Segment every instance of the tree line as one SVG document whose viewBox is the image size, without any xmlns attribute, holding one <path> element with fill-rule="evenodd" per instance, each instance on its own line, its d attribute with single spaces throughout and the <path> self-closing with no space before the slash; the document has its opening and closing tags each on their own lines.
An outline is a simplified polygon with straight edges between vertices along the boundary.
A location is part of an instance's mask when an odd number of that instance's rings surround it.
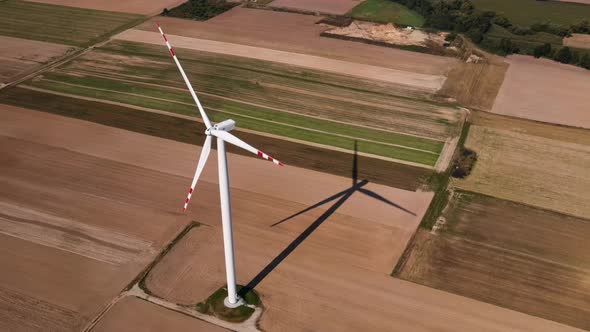
<svg viewBox="0 0 590 332">
<path fill-rule="evenodd" d="M 477 11 L 470 0 L 390 0 L 401 4 L 421 14 L 425 19 L 424 27 L 450 31 L 463 34 L 477 44 L 481 45 L 491 27 L 495 24 L 504 28 L 515 35 L 533 35 L 540 32 L 544 32 L 562 37 L 569 36 L 573 33 L 581 33 L 590 34 L 590 23 L 586 20 L 566 27 L 548 22 L 536 23 L 528 27 L 521 27 L 513 25 L 507 18 L 492 11 Z M 544 44 L 536 47 L 533 52 L 533 56 L 551 58 L 562 63 L 569 63 L 590 69 L 590 55 L 586 52 L 581 52 L 565 46 L 554 50 L 550 44 Z M 487 41 L 485 45 L 490 51 L 504 55 L 521 52 L 518 42 L 508 38 L 502 38 L 496 42 Z"/>
</svg>

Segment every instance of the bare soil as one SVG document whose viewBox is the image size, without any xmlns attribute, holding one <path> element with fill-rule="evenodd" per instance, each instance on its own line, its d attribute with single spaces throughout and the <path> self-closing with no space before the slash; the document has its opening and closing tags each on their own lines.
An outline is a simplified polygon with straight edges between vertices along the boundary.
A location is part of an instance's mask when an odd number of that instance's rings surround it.
<svg viewBox="0 0 590 332">
<path fill-rule="evenodd" d="M 172 0 L 154 1 L 132 0 L 103 0 L 99 1 L 77 0 L 31 0 L 34 2 L 38 2 L 66 6 L 108 11 L 130 13 L 147 15 L 149 16 L 161 13 L 164 8 L 172 9 L 186 1 L 187 0 Z"/>
<path fill-rule="evenodd" d="M 565 326 L 392 278 L 388 274 L 418 224 L 431 198 L 431 193 L 417 193 L 371 184 L 363 186 L 412 212 L 415 216 L 357 192 L 344 203 L 270 274 L 258 285 L 266 307 L 261 323 L 264 330 L 392 330 L 392 324 L 396 330 L 504 330 L 568 331 Z M 192 219 L 207 224 L 192 230 L 210 230 L 220 239 L 220 232 L 215 165 L 215 157 L 210 160 L 187 215 L 180 215 L 180 211 L 199 150 L 193 146 L 43 113 L 4 107 L 1 113 L 2 135 L 23 145 L 23 149 L 2 154 L 2 178 L 13 179 L 12 186 L 2 186 L 2 198 L 11 195 L 12 202 L 45 210 L 49 207 L 59 216 L 79 216 L 91 224 L 108 225 L 120 233 L 131 234 L 158 243 Z M 352 180 L 292 167 L 278 168 L 271 163 L 230 154 L 230 162 L 239 282 L 246 283 L 315 220 L 325 207 L 275 227 L 270 224 L 350 186 Z M 103 283 L 99 287 L 101 294 L 111 292 L 109 300 L 122 288 L 111 276 L 129 281 L 138 272 L 124 273 L 119 269 L 106 274 L 79 262 L 62 262 L 70 255 L 43 256 L 53 252 L 44 247 L 42 251 L 19 250 L 26 242 L 18 239 L 18 245 L 2 246 L 17 254 L 30 256 L 36 265 L 19 258 L 1 254 L 3 270 L 17 272 L 1 274 L 0 285 L 18 285 L 35 296 L 50 291 L 68 300 L 84 296 L 87 307 L 99 303 L 87 290 L 89 283 L 77 273 L 86 272 Z M 196 293 L 201 284 L 200 277 L 191 278 L 191 266 L 214 266 L 220 261 L 206 254 L 211 247 L 188 252 L 178 268 L 169 273 L 180 276 L 171 294 Z M 198 243 L 191 246 L 179 246 L 164 258 L 171 259 L 185 248 L 197 248 Z M 23 154 L 34 162 L 18 162 Z M 55 272 L 70 269 L 68 274 L 61 277 Z M 223 281 L 223 274 L 216 274 L 213 278 Z M 38 270 L 47 265 L 52 269 Z"/>
<path fill-rule="evenodd" d="M 91 331 L 128 331 L 132 330 L 139 331 L 188 331 L 219 332 L 227 330 L 211 324 L 168 309 L 135 297 L 125 297 L 114 306 L 108 312 Z"/>
<path fill-rule="evenodd" d="M 518 125 L 507 126 L 503 128 L 494 128 L 472 125 L 465 146 L 478 154 L 478 160 L 470 176 L 463 180 L 455 179 L 452 183 L 460 188 L 556 211 L 581 217 L 590 217 L 590 197 L 588 189 L 590 185 L 590 177 L 588 173 L 588 165 L 590 165 L 590 133 L 575 129 L 562 128 L 561 132 L 571 131 L 563 141 L 560 137 L 552 138 L 535 135 L 535 128 L 528 129 L 528 133 L 521 133 Z M 551 132 L 553 127 L 545 124 L 544 131 Z"/>
<path fill-rule="evenodd" d="M 561 64 L 547 59 L 538 59 L 528 56 L 513 55 L 508 57 L 509 67 L 503 84 L 492 109 L 494 113 L 519 117 L 545 122 L 579 127 L 590 128 L 590 113 L 588 109 L 590 98 L 590 71 L 574 66 Z"/>
<path fill-rule="evenodd" d="M 356 0 L 325 0 L 321 1 L 311 0 L 274 0 L 268 5 L 272 7 L 282 7 L 322 13 L 341 15 L 345 14 L 362 1 Z"/>
<path fill-rule="evenodd" d="M 445 42 L 445 33 L 430 33 L 415 29 L 408 30 L 396 27 L 392 23 L 382 24 L 360 21 L 353 21 L 349 26 L 343 27 L 338 27 L 328 30 L 333 34 L 366 39 L 369 40 L 383 42 L 395 45 L 411 45 L 427 47 L 429 43 L 434 43 L 442 47 Z"/>
<path fill-rule="evenodd" d="M 310 55 L 287 52 L 270 49 L 209 40 L 186 37 L 169 34 L 167 36 L 175 47 L 252 58 L 319 70 L 370 79 L 409 86 L 413 88 L 435 92 L 441 87 L 445 79 L 444 75 L 431 75 L 392 69 L 332 59 Z M 161 33 L 140 30 L 131 29 L 117 35 L 116 39 L 162 45 Z"/>
<path fill-rule="evenodd" d="M 563 42 L 565 46 L 580 48 L 590 49 L 590 35 L 584 34 L 578 34 L 574 33 L 571 37 L 567 37 L 563 39 Z M 590 4 L 590 0 L 586 3 Z"/>
<path fill-rule="evenodd" d="M 585 329 L 590 328 L 590 300 L 590 284 L 588 277 L 590 266 L 590 246 L 586 240 L 590 233 L 590 221 L 559 214 L 485 196 L 462 193 L 463 197 L 458 199 L 446 215 L 448 228 L 439 235 L 433 235 L 425 230 L 419 230 L 414 246 L 400 277 L 425 285 L 563 323 Z"/>
<path fill-rule="evenodd" d="M 43 64 L 62 56 L 75 49 L 74 47 L 38 41 L 29 40 L 4 36 L 0 36 L 0 83 L 7 83 L 12 81 L 22 75 L 31 72 L 36 68 Z"/>
<path fill-rule="evenodd" d="M 586 4 L 590 4 L 590 0 L 556 0 L 559 1 L 568 2 L 572 2 Z"/>
<path fill-rule="evenodd" d="M 456 59 L 412 52 L 360 43 L 320 37 L 320 33 L 327 28 L 316 23 L 322 18 L 314 16 L 264 10 L 250 9 L 237 7 L 205 22 L 200 22 L 163 17 L 158 20 L 167 34 L 232 43 L 329 58 L 339 60 L 405 71 L 431 75 L 445 75 L 452 67 L 458 63 Z M 150 20 L 138 26 L 138 29 L 155 32 L 155 20 Z"/>
</svg>

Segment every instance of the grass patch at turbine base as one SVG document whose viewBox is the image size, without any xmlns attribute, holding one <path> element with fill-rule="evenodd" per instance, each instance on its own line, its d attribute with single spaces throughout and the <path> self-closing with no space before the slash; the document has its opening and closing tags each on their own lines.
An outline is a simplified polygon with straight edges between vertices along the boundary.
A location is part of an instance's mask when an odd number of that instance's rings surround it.
<svg viewBox="0 0 590 332">
<path fill-rule="evenodd" d="M 197 304 L 196 307 L 197 311 L 206 314 L 212 315 L 220 319 L 230 322 L 238 323 L 247 320 L 253 314 L 255 310 L 252 306 L 261 306 L 261 300 L 257 293 L 253 290 L 248 290 L 245 294 L 241 295 L 246 304 L 235 308 L 229 308 L 224 305 L 224 301 L 228 294 L 226 286 L 224 286 L 216 291 L 204 301 Z M 241 285 L 237 285 L 237 290 L 238 292 L 244 287 Z"/>
</svg>

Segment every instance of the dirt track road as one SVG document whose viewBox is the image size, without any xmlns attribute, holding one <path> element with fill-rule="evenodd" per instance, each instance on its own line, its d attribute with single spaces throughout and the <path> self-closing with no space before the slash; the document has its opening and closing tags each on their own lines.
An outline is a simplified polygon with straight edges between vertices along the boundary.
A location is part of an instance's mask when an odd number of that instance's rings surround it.
<svg viewBox="0 0 590 332">
<path fill-rule="evenodd" d="M 365 196 L 356 194 L 345 203 L 281 265 L 260 284 L 269 311 L 263 314 L 262 324 L 273 330 L 344 330 L 455 331 L 459 330 L 486 331 L 564 331 L 575 330 L 562 325 L 392 278 L 388 274 L 428 205 L 431 194 L 410 192 L 368 183 L 367 188 L 413 212 L 414 216 Z M 0 135 L 25 147 L 31 146 L 30 152 L 23 148 L 21 154 L 30 160 L 13 168 L 19 171 L 12 175 L 14 189 L 26 192 L 25 182 L 35 181 L 45 191 L 44 204 L 66 215 L 69 209 L 76 210 L 99 223 L 106 221 L 131 234 L 154 234 L 179 224 L 183 220 L 197 220 L 208 225 L 198 229 L 208 229 L 214 233 L 218 231 L 219 218 L 215 158 L 211 158 L 187 215 L 179 214 L 199 151 L 197 147 L 133 133 L 90 123 L 2 105 L 0 116 Z M 241 256 L 255 259 L 240 264 L 251 263 L 251 272 L 268 263 L 268 258 L 277 254 L 276 249 L 295 238 L 321 210 L 282 227 L 270 229 L 271 223 L 350 186 L 352 180 L 288 166 L 281 169 L 268 162 L 240 156 L 229 155 L 236 232 L 252 238 L 252 243 L 236 242 Z M 102 201 L 119 202 L 129 207 L 126 211 L 91 207 Z M 56 199 L 53 194 L 83 189 L 89 194 Z M 275 282 L 285 275 L 294 277 L 298 282 L 278 287 Z M 212 262 L 211 257 L 200 257 L 195 262 L 202 261 L 201 267 L 206 268 Z M 28 292 L 36 290 L 30 285 L 19 283 Z M 40 279 L 34 286 L 38 288 L 48 288 Z M 70 289 L 76 280 L 58 287 Z M 322 249 L 330 246 L 336 244 L 325 256 Z M 202 286 L 198 280 L 190 287 L 196 289 Z M 318 248 L 317 239 L 327 239 Z M 187 270 L 177 277 L 192 274 Z M 89 196 L 93 191 L 102 196 Z M 363 259 L 363 254 L 375 259 Z"/>
</svg>

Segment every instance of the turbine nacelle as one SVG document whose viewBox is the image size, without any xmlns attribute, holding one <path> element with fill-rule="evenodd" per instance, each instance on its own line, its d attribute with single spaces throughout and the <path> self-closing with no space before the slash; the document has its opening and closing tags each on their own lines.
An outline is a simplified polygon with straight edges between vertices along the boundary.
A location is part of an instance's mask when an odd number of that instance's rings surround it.
<svg viewBox="0 0 590 332">
<path fill-rule="evenodd" d="M 229 132 L 235 128 L 235 121 L 231 119 L 229 119 L 213 125 L 212 129 Z"/>
</svg>

